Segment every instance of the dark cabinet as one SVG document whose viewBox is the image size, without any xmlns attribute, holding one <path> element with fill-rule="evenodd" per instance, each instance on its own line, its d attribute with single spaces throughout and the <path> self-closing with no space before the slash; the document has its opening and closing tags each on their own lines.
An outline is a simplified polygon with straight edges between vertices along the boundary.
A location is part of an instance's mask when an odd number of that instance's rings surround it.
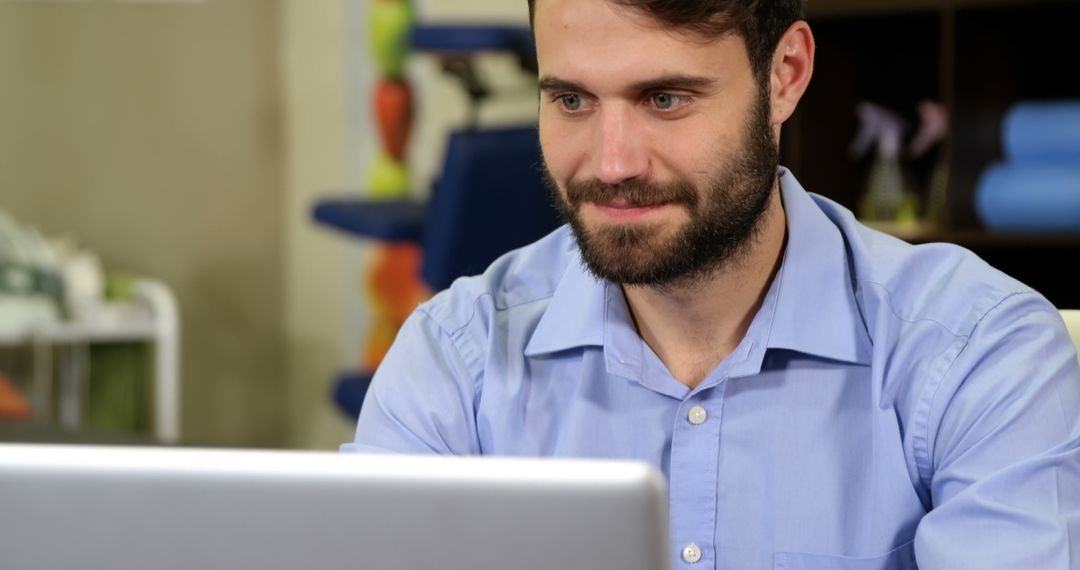
<svg viewBox="0 0 1080 570">
<path fill-rule="evenodd" d="M 981 227 L 975 208 L 976 184 L 984 168 L 1002 159 L 1000 131 L 1003 117 L 1014 103 L 1025 100 L 1080 99 L 1080 76 L 1074 51 L 1076 22 L 1080 21 L 1080 1 L 1010 0 L 809 0 L 806 11 L 818 44 L 815 77 L 795 116 L 785 126 L 782 138 L 784 164 L 790 166 L 807 189 L 834 199 L 857 212 L 872 158 L 852 158 L 849 149 L 858 129 L 855 107 L 859 101 L 871 101 L 895 110 L 911 125 L 918 124 L 917 105 L 925 99 L 941 101 L 950 112 L 950 132 L 945 141 L 923 157 L 906 163 L 912 185 L 925 201 L 930 175 L 939 160 L 948 166 L 947 216 L 941 225 L 886 229 L 911 242 L 949 241 L 967 247 L 996 266 L 1041 291 L 1059 307 L 1080 308 L 1080 282 L 1070 276 L 1069 266 L 1080 262 L 1080 234 L 1058 235 L 996 233 Z"/>
</svg>

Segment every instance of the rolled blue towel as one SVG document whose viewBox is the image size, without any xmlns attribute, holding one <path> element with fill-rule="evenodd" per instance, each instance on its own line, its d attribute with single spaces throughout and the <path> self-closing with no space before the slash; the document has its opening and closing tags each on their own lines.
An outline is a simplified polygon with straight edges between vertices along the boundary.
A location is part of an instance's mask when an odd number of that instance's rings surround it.
<svg viewBox="0 0 1080 570">
<path fill-rule="evenodd" d="M 980 178 L 976 190 L 976 209 L 980 219 L 987 228 L 1002 231 L 1031 232 L 1080 232 L 1080 162 L 1076 166 L 1048 164 L 996 164 L 987 169 Z"/>
<path fill-rule="evenodd" d="M 1015 105 L 1007 112 L 1002 125 L 1003 146 L 1007 159 L 1014 162 L 1064 162 L 1080 165 L 1080 100 L 1046 102 L 1023 102 Z"/>
</svg>

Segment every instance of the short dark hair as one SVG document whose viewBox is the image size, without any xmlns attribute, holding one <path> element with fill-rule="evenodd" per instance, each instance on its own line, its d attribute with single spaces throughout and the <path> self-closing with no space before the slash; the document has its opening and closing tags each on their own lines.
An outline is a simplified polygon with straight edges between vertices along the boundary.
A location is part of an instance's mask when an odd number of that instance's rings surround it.
<svg viewBox="0 0 1080 570">
<path fill-rule="evenodd" d="M 772 57 L 785 31 L 795 22 L 804 18 L 804 8 L 806 0 L 605 0 L 615 4 L 640 10 L 652 16 L 664 26 L 710 39 L 734 33 L 742 37 L 746 44 L 752 68 L 760 81 L 766 80 L 771 67 Z M 531 25 L 534 19 L 536 0 L 528 0 Z"/>
</svg>

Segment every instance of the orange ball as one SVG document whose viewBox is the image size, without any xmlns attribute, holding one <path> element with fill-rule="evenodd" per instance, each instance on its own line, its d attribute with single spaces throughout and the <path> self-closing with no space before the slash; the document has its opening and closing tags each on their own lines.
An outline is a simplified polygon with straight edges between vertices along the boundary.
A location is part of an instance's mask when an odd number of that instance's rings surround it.
<svg viewBox="0 0 1080 570">
<path fill-rule="evenodd" d="M 397 161 L 404 161 L 405 151 L 408 142 L 413 120 L 413 104 L 411 88 L 404 81 L 389 79 L 379 81 L 376 87 L 375 96 L 375 113 L 383 146 Z"/>
</svg>

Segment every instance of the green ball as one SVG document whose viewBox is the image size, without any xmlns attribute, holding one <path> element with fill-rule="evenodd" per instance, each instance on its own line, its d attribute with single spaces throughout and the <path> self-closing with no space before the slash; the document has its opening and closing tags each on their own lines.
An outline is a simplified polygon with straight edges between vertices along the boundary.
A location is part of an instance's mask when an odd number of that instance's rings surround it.
<svg viewBox="0 0 1080 570">
<path fill-rule="evenodd" d="M 396 78 L 402 75 L 409 48 L 409 31 L 413 22 L 413 12 L 410 1 L 405 0 L 372 0 L 368 17 L 371 46 L 377 64 L 382 75 Z"/>
<path fill-rule="evenodd" d="M 395 199 L 407 197 L 410 189 L 410 177 L 405 164 L 394 159 L 385 152 L 380 152 L 371 165 L 367 177 L 367 188 L 370 197 L 381 199 Z"/>
</svg>

